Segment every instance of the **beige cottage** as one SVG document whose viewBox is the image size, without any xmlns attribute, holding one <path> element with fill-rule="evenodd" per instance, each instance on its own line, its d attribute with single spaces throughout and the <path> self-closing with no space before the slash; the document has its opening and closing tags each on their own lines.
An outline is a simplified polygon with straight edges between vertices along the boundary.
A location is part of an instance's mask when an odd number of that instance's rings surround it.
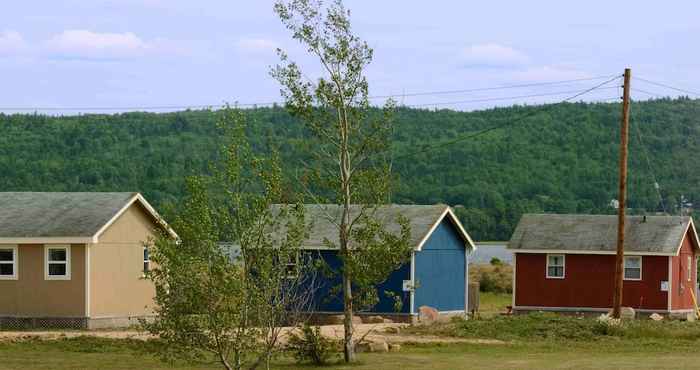
<svg viewBox="0 0 700 370">
<path fill-rule="evenodd" d="M 124 326 L 135 323 L 137 319 L 152 314 L 154 288 L 151 282 L 143 278 L 145 269 L 149 268 L 148 253 L 143 244 L 160 228 L 166 229 L 173 237 L 177 237 L 139 193 L 70 193 L 0 192 L 0 328 L 47 326 L 89 328 Z"/>
</svg>

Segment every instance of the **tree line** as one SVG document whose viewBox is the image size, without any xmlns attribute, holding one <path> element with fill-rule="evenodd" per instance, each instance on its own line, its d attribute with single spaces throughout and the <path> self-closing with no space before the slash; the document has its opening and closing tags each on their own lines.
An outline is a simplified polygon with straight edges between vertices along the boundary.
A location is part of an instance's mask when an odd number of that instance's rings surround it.
<svg viewBox="0 0 700 370">
<path fill-rule="evenodd" d="M 516 106 L 468 112 L 445 109 L 435 110 L 394 107 L 392 180 L 391 202 L 423 204 L 444 203 L 454 206 L 473 237 L 479 240 L 507 240 L 522 213 L 529 212 L 581 213 L 612 213 L 611 200 L 617 197 L 617 165 L 620 104 L 579 102 L 542 106 Z M 216 126 L 218 111 L 199 110 L 168 113 L 133 112 L 116 114 L 90 114 L 75 116 L 53 116 L 38 114 L 0 114 L 0 191 L 140 191 L 166 215 L 175 214 L 185 193 L 185 176 L 210 173 L 209 163 L 218 161 L 222 137 Z M 700 194 L 700 177 L 695 150 L 700 139 L 700 101 L 686 98 L 633 102 L 630 138 L 629 206 L 633 213 L 680 212 L 682 207 L 690 209 Z M 243 109 L 248 124 L 246 133 L 254 150 L 263 153 L 273 147 L 280 152 L 284 170 L 290 179 L 301 175 L 298 169 L 313 161 L 315 139 L 306 126 L 281 106 Z M 475 138 L 448 145 L 439 145 L 505 122 L 508 126 Z M 382 115 L 382 109 L 372 109 L 373 114 Z"/>
</svg>

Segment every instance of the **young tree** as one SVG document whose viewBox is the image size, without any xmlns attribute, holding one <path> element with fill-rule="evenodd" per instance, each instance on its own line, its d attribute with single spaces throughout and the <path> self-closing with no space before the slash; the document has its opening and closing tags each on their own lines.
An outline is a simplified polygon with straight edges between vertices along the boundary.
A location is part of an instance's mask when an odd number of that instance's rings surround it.
<svg viewBox="0 0 700 370">
<path fill-rule="evenodd" d="M 166 342 L 163 355 L 190 360 L 204 360 L 213 357 L 226 369 L 253 369 L 269 362 L 277 346 L 281 328 L 295 319 L 294 314 L 307 310 L 305 305 L 310 302 L 308 278 L 313 275 L 289 269 L 300 269 L 297 253 L 306 231 L 301 206 L 271 206 L 280 202 L 282 194 L 281 171 L 274 154 L 267 161 L 255 156 L 247 142 L 241 113 L 230 108 L 223 111 L 223 128 L 231 141 L 222 149 L 224 164 L 217 167 L 214 177 L 190 177 L 187 181 L 189 195 L 184 204 L 183 211 L 172 224 L 180 239 L 174 240 L 165 234 L 156 238 L 149 246 L 154 267 L 146 273 L 156 286 L 155 321 L 144 323 L 146 329 Z"/>
<path fill-rule="evenodd" d="M 315 203 L 335 203 L 340 205 L 340 216 L 328 212 L 327 216 L 338 229 L 338 240 L 325 242 L 338 250 L 342 263 L 342 294 L 344 305 L 344 354 L 347 363 L 355 359 L 352 317 L 356 307 L 370 306 L 379 300 L 375 285 L 386 279 L 391 272 L 407 261 L 411 254 L 408 239 L 410 230 L 405 219 L 400 219 L 401 231 L 396 236 L 385 229 L 386 220 L 380 220 L 376 214 L 378 207 L 388 202 L 391 176 L 390 143 L 392 128 L 390 117 L 393 107 L 393 101 L 388 101 L 382 114 L 372 114 L 368 97 L 368 82 L 363 72 L 372 59 L 373 50 L 351 31 L 349 11 L 337 0 L 325 8 L 320 0 L 281 0 L 275 3 L 274 9 L 284 25 L 291 31 L 293 38 L 302 43 L 320 64 L 323 74 L 314 82 L 307 80 L 299 65 L 291 61 L 283 51 L 278 50 L 282 63 L 271 70 L 271 74 L 281 84 L 287 107 L 293 114 L 301 118 L 316 139 L 316 163 L 306 165 L 312 171 L 309 177 L 315 181 L 306 191 Z"/>
</svg>

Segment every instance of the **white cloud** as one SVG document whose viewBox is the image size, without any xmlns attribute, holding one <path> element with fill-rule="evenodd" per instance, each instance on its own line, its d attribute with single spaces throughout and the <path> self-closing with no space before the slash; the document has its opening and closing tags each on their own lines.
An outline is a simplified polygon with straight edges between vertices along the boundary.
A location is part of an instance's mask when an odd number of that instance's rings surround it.
<svg viewBox="0 0 700 370">
<path fill-rule="evenodd" d="M 27 49 L 27 44 L 22 36 L 19 32 L 13 31 L 5 31 L 0 33 L 0 56 L 8 56 L 20 54 L 24 53 Z"/>
<path fill-rule="evenodd" d="M 271 40 L 259 38 L 243 38 L 238 41 L 237 45 L 238 49 L 245 52 L 256 53 L 265 53 L 272 52 L 278 48 L 278 44 Z"/>
<path fill-rule="evenodd" d="M 507 67 L 520 66 L 528 63 L 530 58 L 525 54 L 510 47 L 492 43 L 487 44 L 473 45 L 462 50 L 461 61 L 467 66 L 472 67 L 476 66 L 485 67 Z"/>
<path fill-rule="evenodd" d="M 44 51 L 53 56 L 65 58 L 90 59 L 118 59 L 142 56 L 153 47 L 131 32 L 121 33 L 99 33 L 86 30 L 67 30 L 54 36 L 44 43 Z"/>
</svg>

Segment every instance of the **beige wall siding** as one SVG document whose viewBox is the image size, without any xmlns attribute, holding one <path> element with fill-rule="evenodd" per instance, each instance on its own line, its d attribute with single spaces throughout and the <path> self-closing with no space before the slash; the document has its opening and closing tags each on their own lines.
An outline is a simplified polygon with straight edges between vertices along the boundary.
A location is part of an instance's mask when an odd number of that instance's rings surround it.
<svg viewBox="0 0 700 370">
<path fill-rule="evenodd" d="M 0 316 L 43 317 L 85 317 L 86 300 L 85 293 L 85 245 L 71 245 L 71 280 L 45 280 L 45 274 L 44 245 L 18 245 L 18 280 L 0 280 Z"/>
<path fill-rule="evenodd" d="M 137 202 L 121 215 L 99 238 L 99 242 L 89 246 L 90 266 L 90 317 L 96 318 L 103 317 L 116 317 L 148 315 L 153 311 L 147 307 L 153 307 L 154 288 L 151 282 L 143 279 L 143 243 L 150 237 L 154 235 L 153 231 L 156 226 L 153 219 Z"/>
</svg>

